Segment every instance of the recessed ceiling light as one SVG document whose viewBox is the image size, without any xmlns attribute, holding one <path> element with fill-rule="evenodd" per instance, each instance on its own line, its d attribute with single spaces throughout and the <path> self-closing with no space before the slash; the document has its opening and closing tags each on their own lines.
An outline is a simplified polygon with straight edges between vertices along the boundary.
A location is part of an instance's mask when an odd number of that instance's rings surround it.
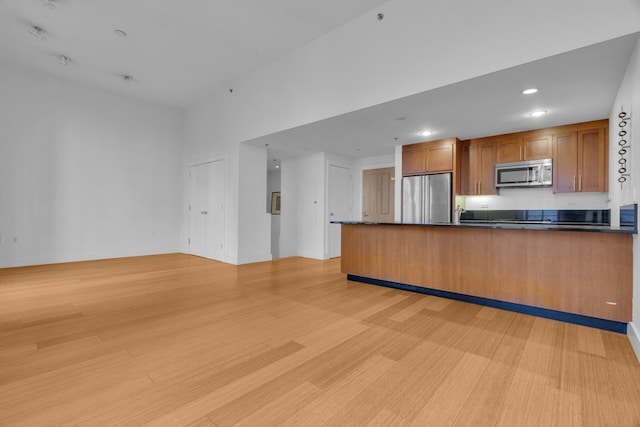
<svg viewBox="0 0 640 427">
<path fill-rule="evenodd" d="M 59 64 L 62 65 L 66 66 L 70 63 L 71 59 L 68 57 L 64 55 L 60 55 L 59 58 Z"/>
<path fill-rule="evenodd" d="M 419 135 L 424 136 L 429 136 L 433 134 L 433 132 L 429 130 L 425 130 L 419 133 L 421 134 Z"/>
<path fill-rule="evenodd" d="M 120 29 L 115 29 L 114 32 L 117 36 L 122 37 L 127 37 L 127 33 L 124 31 Z"/>
<path fill-rule="evenodd" d="M 41 27 L 33 25 L 28 31 L 31 35 L 40 40 L 46 40 L 46 30 L 45 30 Z"/>
<path fill-rule="evenodd" d="M 548 113 L 547 112 L 546 110 L 535 110 L 537 111 L 530 112 L 529 115 L 533 117 L 539 117 L 544 115 Z"/>
<path fill-rule="evenodd" d="M 521 93 L 526 95 L 533 94 L 538 92 L 538 89 L 534 88 L 530 88 L 522 91 Z"/>
<path fill-rule="evenodd" d="M 133 76 L 129 75 L 123 75 L 121 76 L 124 82 L 128 84 L 132 83 L 134 80 Z"/>
<path fill-rule="evenodd" d="M 52 10 L 56 8 L 56 5 L 54 0 L 44 0 L 43 5 L 46 8 Z"/>
</svg>

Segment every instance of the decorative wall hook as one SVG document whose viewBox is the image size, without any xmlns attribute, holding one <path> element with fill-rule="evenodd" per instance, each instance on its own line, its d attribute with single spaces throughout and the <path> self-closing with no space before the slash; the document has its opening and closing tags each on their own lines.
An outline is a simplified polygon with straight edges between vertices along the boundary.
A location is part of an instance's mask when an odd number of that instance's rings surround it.
<svg viewBox="0 0 640 427">
<path fill-rule="evenodd" d="M 627 180 L 630 175 L 627 165 L 627 160 L 626 156 L 630 149 L 630 136 L 626 128 L 631 118 L 629 114 L 621 107 L 621 111 L 618 115 L 619 120 L 618 127 L 619 125 L 618 138 L 619 136 L 618 145 L 618 153 L 620 157 L 618 161 L 618 171 L 619 175 L 618 182 L 620 182 L 622 190 L 623 185 Z"/>
</svg>

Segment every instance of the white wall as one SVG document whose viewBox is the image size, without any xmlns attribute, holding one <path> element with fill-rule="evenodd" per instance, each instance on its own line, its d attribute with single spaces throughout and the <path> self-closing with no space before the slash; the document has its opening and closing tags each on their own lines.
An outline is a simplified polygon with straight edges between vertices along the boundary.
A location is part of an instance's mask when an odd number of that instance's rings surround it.
<svg viewBox="0 0 640 427">
<path fill-rule="evenodd" d="M 242 172 L 239 176 L 239 208 L 238 221 L 241 225 L 238 230 L 238 246 L 237 263 L 241 264 L 271 260 L 271 214 L 266 212 L 264 208 L 264 196 L 267 191 L 267 150 L 263 147 L 257 147 L 245 144 L 240 144 L 239 157 L 240 163 L 243 167 Z"/>
<path fill-rule="evenodd" d="M 280 246 L 281 222 L 280 215 L 271 215 L 271 254 L 273 259 L 279 258 L 281 253 Z M 266 211 L 270 213 L 271 211 L 271 204 L 272 192 L 281 192 L 281 170 L 271 171 L 267 173 L 267 183 L 266 206 Z"/>
<path fill-rule="evenodd" d="M 325 259 L 325 213 L 326 209 L 325 194 L 326 189 L 325 166 L 326 157 L 324 153 L 316 153 L 294 159 L 283 159 L 281 166 L 281 185 L 282 189 L 281 216 L 281 257 L 300 256 L 319 259 Z"/>
<path fill-rule="evenodd" d="M 331 174 L 331 167 L 334 166 L 341 168 L 348 169 L 350 177 L 349 182 L 345 184 L 349 191 L 348 198 L 350 205 L 345 207 L 353 216 L 354 207 L 353 200 L 353 177 L 354 173 L 353 166 L 353 159 L 331 153 L 325 153 L 324 186 L 324 199 L 325 199 L 322 224 L 324 237 L 323 246 L 323 255 L 322 259 L 328 259 L 332 257 L 331 248 L 331 226 L 330 221 L 334 219 L 330 215 L 332 199 L 330 197 L 331 185 L 330 180 L 332 179 Z M 334 238 L 338 239 L 334 234 Z"/>
<path fill-rule="evenodd" d="M 280 238 L 280 257 L 288 257 L 298 255 L 298 218 L 295 209 L 298 204 L 299 183 L 297 179 L 299 174 L 299 163 L 298 159 L 283 159 L 281 162 L 281 210 L 280 221 L 281 225 Z"/>
<path fill-rule="evenodd" d="M 48 263 L 173 252 L 178 250 L 178 230 L 182 185 L 178 167 L 181 155 L 184 118 L 180 110 L 155 105 L 124 97 L 1 61 L 0 75 L 0 267 Z"/>
<path fill-rule="evenodd" d="M 610 117 L 610 191 L 612 215 L 616 215 L 620 206 L 633 203 L 639 203 L 640 191 L 640 38 L 636 45 L 612 109 Z M 633 282 L 632 321 L 629 325 L 628 336 L 640 361 L 640 238 L 636 233 L 633 237 L 633 257 L 634 261 Z M 629 139 L 631 147 L 631 153 L 627 156 L 628 160 L 629 180 L 621 187 L 618 183 L 618 162 L 619 157 L 618 150 L 618 114 L 622 108 L 632 116 L 630 123 L 625 129 L 630 130 Z"/>
</svg>

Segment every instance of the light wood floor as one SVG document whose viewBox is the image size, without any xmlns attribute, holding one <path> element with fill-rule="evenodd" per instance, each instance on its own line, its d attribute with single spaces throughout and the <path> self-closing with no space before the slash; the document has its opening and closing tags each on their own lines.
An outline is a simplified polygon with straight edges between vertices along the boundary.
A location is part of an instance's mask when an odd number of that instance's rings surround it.
<svg viewBox="0 0 640 427">
<path fill-rule="evenodd" d="M 326 261 L 292 258 L 238 267 L 186 255 L 166 255 L 0 270 L 0 426 L 219 426 L 640 426 L 640 367 L 626 336 L 475 305 L 347 281 L 339 271 L 339 259 Z"/>
</svg>

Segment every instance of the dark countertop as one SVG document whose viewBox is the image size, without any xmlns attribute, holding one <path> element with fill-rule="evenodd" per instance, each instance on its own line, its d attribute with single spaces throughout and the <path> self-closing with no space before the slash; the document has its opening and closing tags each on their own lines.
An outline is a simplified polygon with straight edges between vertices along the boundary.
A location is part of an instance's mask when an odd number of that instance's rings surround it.
<svg viewBox="0 0 640 427">
<path fill-rule="evenodd" d="M 632 204 L 620 207 L 620 227 L 612 228 L 610 224 L 610 210 L 596 210 L 592 209 L 568 210 L 549 209 L 545 210 L 493 210 L 467 211 L 463 212 L 460 218 L 460 224 L 444 223 L 413 224 L 398 222 L 377 223 L 373 222 L 349 221 L 332 221 L 332 223 L 343 224 L 365 224 L 440 226 L 470 228 L 481 228 L 519 230 L 599 232 L 629 234 L 637 234 L 638 212 L 638 204 Z"/>
<path fill-rule="evenodd" d="M 443 223 L 416 224 L 397 222 L 384 222 L 346 221 L 331 221 L 331 223 L 338 224 L 377 225 L 414 225 L 425 226 L 448 227 L 471 228 L 485 228 L 494 229 L 517 230 L 556 231 L 602 232 L 607 233 L 638 234 L 633 226 L 622 226 L 618 228 L 613 228 L 609 225 L 562 224 L 519 223 L 507 222 L 484 222 L 478 221 L 470 222 L 464 222 L 460 224 Z"/>
</svg>

